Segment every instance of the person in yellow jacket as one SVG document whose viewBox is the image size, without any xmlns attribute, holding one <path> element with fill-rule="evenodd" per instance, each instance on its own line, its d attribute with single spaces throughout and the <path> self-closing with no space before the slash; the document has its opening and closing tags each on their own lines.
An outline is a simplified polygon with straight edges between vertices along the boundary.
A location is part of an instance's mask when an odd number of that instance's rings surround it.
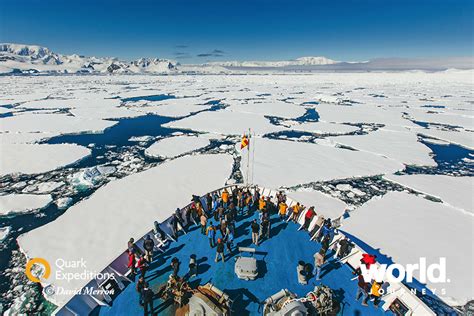
<svg viewBox="0 0 474 316">
<path fill-rule="evenodd" d="M 292 207 L 291 220 L 294 220 L 292 221 L 297 222 L 298 218 L 299 218 L 300 212 L 301 211 L 305 208 L 301 207 L 300 203 L 298 202 L 297 204 Z"/>
<path fill-rule="evenodd" d="M 266 201 L 265 201 L 263 196 L 261 197 L 260 197 L 259 201 L 258 208 L 260 211 L 264 209 L 266 205 Z"/>
<path fill-rule="evenodd" d="M 285 202 L 281 202 L 279 205 L 279 213 L 280 219 L 284 219 L 286 215 L 288 207 L 288 206 Z"/>
<path fill-rule="evenodd" d="M 383 282 L 381 282 L 373 281 L 370 291 L 371 298 L 374 298 L 374 307 L 377 308 L 380 302 L 381 298 L 382 295 L 384 291 L 382 288 Z"/>
</svg>

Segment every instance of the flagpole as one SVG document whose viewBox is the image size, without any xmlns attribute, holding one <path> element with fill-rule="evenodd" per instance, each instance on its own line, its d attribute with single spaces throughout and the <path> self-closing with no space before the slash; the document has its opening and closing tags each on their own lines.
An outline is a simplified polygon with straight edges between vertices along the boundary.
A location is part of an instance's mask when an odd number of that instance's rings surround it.
<svg viewBox="0 0 474 316">
<path fill-rule="evenodd" d="M 254 174 L 254 164 L 255 150 L 256 144 L 255 137 L 253 137 L 252 157 L 251 178 L 251 182 L 253 186 Z M 255 136 L 255 132 L 254 135 L 252 136 Z"/>
<path fill-rule="evenodd" d="M 249 185 L 249 179 L 250 161 L 250 150 L 251 142 L 250 144 L 251 139 L 250 128 L 249 129 L 248 139 L 247 154 L 247 168 L 246 183 L 248 187 Z"/>
</svg>

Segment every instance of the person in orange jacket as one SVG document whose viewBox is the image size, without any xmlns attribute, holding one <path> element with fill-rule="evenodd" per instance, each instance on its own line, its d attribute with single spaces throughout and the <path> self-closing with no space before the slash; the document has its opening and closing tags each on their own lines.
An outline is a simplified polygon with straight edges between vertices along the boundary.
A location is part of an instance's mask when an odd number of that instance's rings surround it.
<svg viewBox="0 0 474 316">
<path fill-rule="evenodd" d="M 258 210 L 260 211 L 264 209 L 266 205 L 266 202 L 263 196 L 258 200 Z"/>
<path fill-rule="evenodd" d="M 229 200 L 229 193 L 225 190 L 224 190 L 221 195 L 221 198 L 223 203 L 223 207 L 226 208 L 227 208 L 227 207 Z"/>
</svg>

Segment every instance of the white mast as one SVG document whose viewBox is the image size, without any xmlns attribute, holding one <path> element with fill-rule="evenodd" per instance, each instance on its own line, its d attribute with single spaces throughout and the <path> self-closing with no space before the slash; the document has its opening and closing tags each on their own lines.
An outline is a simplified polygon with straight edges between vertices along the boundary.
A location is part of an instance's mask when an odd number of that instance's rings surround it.
<svg viewBox="0 0 474 316">
<path fill-rule="evenodd" d="M 246 181 L 246 185 L 249 186 L 249 181 L 250 163 L 250 151 L 251 141 L 250 143 L 251 137 L 251 131 L 249 127 L 249 132 L 247 137 L 248 137 L 247 154 L 247 168 Z"/>
</svg>

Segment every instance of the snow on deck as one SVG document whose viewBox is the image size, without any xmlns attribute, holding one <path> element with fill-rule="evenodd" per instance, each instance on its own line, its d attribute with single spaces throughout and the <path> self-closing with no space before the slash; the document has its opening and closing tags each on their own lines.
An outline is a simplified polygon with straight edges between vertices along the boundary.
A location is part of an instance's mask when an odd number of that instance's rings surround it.
<svg viewBox="0 0 474 316">
<path fill-rule="evenodd" d="M 407 186 L 415 190 L 440 198 L 445 203 L 455 208 L 458 208 L 474 215 L 474 206 L 473 197 L 474 179 L 471 177 L 456 177 L 441 175 L 423 175 L 404 175 L 400 176 L 396 175 L 389 175 L 383 176 L 389 180 Z"/>
<path fill-rule="evenodd" d="M 253 138 L 253 144 L 255 152 L 250 158 L 254 155 L 254 171 L 253 182 L 265 187 L 276 188 L 283 186 L 291 186 L 303 183 L 353 177 L 392 173 L 405 167 L 400 163 L 371 153 L 355 151 L 317 144 L 257 138 Z M 245 176 L 246 172 L 247 156 L 245 152 L 242 156 L 241 170 Z"/>
<path fill-rule="evenodd" d="M 192 194 L 203 194 L 224 185 L 232 169 L 232 158 L 228 155 L 210 155 L 188 156 L 164 163 L 148 170 L 109 183 L 99 189 L 89 198 L 71 207 L 66 213 L 47 225 L 38 228 L 19 237 L 18 241 L 21 248 L 30 258 L 35 257 L 45 258 L 50 264 L 52 269 L 51 276 L 47 282 L 67 290 L 80 289 L 90 280 L 73 280 L 55 279 L 55 274 L 58 269 L 54 264 L 57 259 L 70 260 L 79 260 L 83 258 L 86 262 L 86 269 L 90 272 L 100 272 L 126 248 L 129 237 L 139 238 L 153 227 L 153 221 L 162 221 L 169 217 L 176 208 L 185 206 L 189 203 Z M 59 305 L 66 303 L 73 295 L 53 295 L 52 300 Z M 72 269 L 67 272 L 83 272 L 84 268 Z"/>
<path fill-rule="evenodd" d="M 26 194 L 11 194 L 7 195 L 0 195 L 0 215 L 8 215 L 14 213 L 26 213 L 36 209 L 44 208 L 45 207 L 52 202 L 52 197 L 48 194 L 44 195 Z"/>
<path fill-rule="evenodd" d="M 381 198 L 371 200 L 353 212 L 343 223 L 342 230 L 354 235 L 375 249 L 380 249 L 381 253 L 391 257 L 393 261 L 402 265 L 419 263 L 420 257 L 425 257 L 428 263 L 439 263 L 441 257 L 445 257 L 447 262 L 447 277 L 451 281 L 447 283 L 427 283 L 429 289 L 437 289 L 436 295 L 453 305 L 463 305 L 474 297 L 474 290 L 472 284 L 474 279 L 473 268 L 474 264 L 472 247 L 474 220 L 472 216 L 459 212 L 445 204 L 433 202 L 417 196 L 403 192 L 390 192 Z M 419 280 L 419 274 L 415 271 L 414 276 Z M 446 294 L 442 293 L 442 289 L 446 289 Z"/>
<path fill-rule="evenodd" d="M 153 144 L 145 150 L 145 154 L 149 156 L 156 157 L 165 157 L 170 158 L 178 156 L 195 150 L 204 147 L 208 146 L 210 143 L 209 139 L 193 136 L 178 136 L 176 137 L 166 138 L 158 141 Z"/>
<path fill-rule="evenodd" d="M 0 176 L 16 173 L 32 174 L 50 171 L 71 164 L 80 160 L 89 155 L 91 151 L 86 147 L 69 144 L 57 144 L 53 145 L 47 144 L 13 144 L 1 143 L 0 170 Z"/>
</svg>

